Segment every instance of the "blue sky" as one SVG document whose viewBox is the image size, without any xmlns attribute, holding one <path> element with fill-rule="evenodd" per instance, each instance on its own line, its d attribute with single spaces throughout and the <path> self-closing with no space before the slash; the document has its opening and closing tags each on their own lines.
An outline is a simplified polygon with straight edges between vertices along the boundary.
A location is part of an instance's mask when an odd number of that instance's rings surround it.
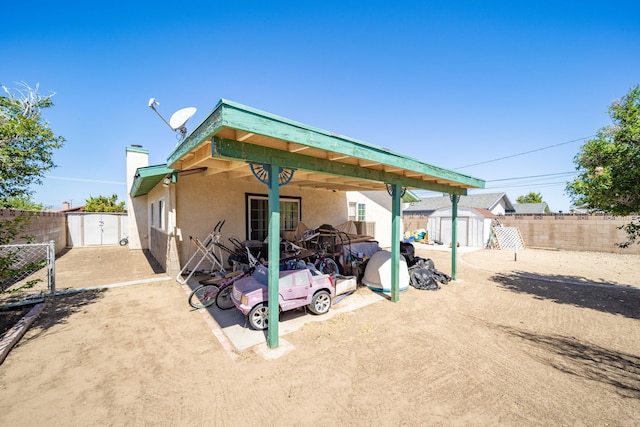
<svg viewBox="0 0 640 427">
<path fill-rule="evenodd" d="M 640 81 L 640 1 L 494 1 L 478 2 L 284 1 L 239 1 L 229 2 L 109 2 L 101 9 L 79 1 L 11 3 L 2 6 L 0 84 L 14 89 L 22 81 L 44 93 L 55 92 L 54 107 L 43 112 L 53 131 L 68 141 L 53 157 L 58 167 L 47 174 L 43 185 L 35 188 L 34 200 L 56 208 L 66 200 L 79 207 L 91 196 L 116 194 L 126 201 L 125 146 L 138 143 L 150 150 L 150 164 L 163 164 L 177 141 L 174 134 L 147 105 L 152 96 L 160 102 L 158 109 L 167 118 L 179 108 L 191 106 L 199 109 L 187 126 L 191 130 L 206 117 L 221 97 L 336 133 L 345 135 L 488 181 L 486 192 L 506 192 L 511 200 L 530 192 L 539 192 L 554 211 L 569 211 L 570 201 L 563 190 L 575 169 L 573 159 L 585 139 L 610 122 L 607 107 Z"/>
</svg>

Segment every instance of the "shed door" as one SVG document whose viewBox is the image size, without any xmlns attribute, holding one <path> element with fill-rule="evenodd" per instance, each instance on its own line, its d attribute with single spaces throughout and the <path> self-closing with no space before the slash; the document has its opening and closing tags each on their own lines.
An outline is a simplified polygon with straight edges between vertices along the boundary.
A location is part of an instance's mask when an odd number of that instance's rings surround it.
<svg viewBox="0 0 640 427">
<path fill-rule="evenodd" d="M 457 241 L 463 246 L 468 246 L 468 218 L 464 217 L 465 218 L 457 218 Z M 443 217 L 441 220 L 440 239 L 443 243 L 449 245 L 452 241 L 452 218 L 448 217 L 449 218 Z"/>
<path fill-rule="evenodd" d="M 117 215 L 90 214 L 84 216 L 84 245 L 88 246 L 93 245 L 113 245 L 118 243 L 119 239 L 119 219 Z"/>
</svg>

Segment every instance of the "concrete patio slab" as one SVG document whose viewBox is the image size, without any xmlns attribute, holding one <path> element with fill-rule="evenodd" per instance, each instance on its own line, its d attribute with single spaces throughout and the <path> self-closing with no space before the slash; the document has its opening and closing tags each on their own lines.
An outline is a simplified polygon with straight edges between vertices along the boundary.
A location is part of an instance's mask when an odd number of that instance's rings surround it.
<svg viewBox="0 0 640 427">
<path fill-rule="evenodd" d="M 385 295 L 372 291 L 365 287 L 360 287 L 353 293 L 339 296 L 334 300 L 334 304 L 329 312 L 323 315 L 314 315 L 304 308 L 281 313 L 279 327 L 279 338 L 299 329 L 307 323 L 323 321 L 330 319 L 334 316 L 343 313 L 351 312 L 367 305 L 388 299 Z M 266 343 L 267 331 L 257 331 L 250 328 L 245 315 L 235 308 L 220 310 L 215 304 L 205 310 L 217 324 L 236 350 L 241 351 L 248 349 L 254 346 Z M 203 277 L 192 277 L 188 283 L 189 289 L 195 289 Z"/>
</svg>

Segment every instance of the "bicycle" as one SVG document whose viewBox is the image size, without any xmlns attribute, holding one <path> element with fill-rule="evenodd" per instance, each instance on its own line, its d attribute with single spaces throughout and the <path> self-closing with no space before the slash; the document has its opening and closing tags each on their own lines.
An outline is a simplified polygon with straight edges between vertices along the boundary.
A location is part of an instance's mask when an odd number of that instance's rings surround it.
<svg viewBox="0 0 640 427">
<path fill-rule="evenodd" d="M 334 259 L 326 255 L 327 254 L 328 244 L 324 242 L 319 244 L 318 243 L 318 248 L 315 253 L 301 257 L 309 260 L 311 265 L 317 270 L 332 277 L 341 274 L 339 266 Z M 290 266 L 294 269 L 298 268 L 297 264 L 292 262 Z"/>
<path fill-rule="evenodd" d="M 319 271 L 332 277 L 340 274 L 340 270 L 338 265 L 334 259 L 330 257 L 326 256 L 326 246 L 323 246 L 323 249 L 319 250 L 317 254 L 316 253 L 317 258 L 314 265 Z"/>
<path fill-rule="evenodd" d="M 233 289 L 233 284 L 240 279 L 249 276 L 260 262 L 251 254 L 250 250 L 247 246 L 246 248 L 249 267 L 242 270 L 237 270 L 227 274 L 221 278 L 214 278 L 201 281 L 199 286 L 192 291 L 188 299 L 190 306 L 197 309 L 202 308 L 208 308 L 215 303 L 218 308 L 222 310 L 226 310 L 234 307 L 231 297 Z"/>
<path fill-rule="evenodd" d="M 204 281 L 190 293 L 188 300 L 190 306 L 197 309 L 210 307 L 215 303 L 218 308 L 222 310 L 231 309 L 234 305 L 230 297 L 234 282 L 249 275 L 249 271 L 244 272 L 240 270 L 230 273 L 222 278 L 217 278 L 216 282 L 208 281 Z"/>
</svg>

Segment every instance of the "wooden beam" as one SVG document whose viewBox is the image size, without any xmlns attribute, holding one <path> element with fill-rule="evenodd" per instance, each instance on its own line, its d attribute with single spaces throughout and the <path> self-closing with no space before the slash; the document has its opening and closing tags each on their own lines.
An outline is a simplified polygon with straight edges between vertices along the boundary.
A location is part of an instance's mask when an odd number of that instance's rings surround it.
<svg viewBox="0 0 640 427">
<path fill-rule="evenodd" d="M 254 133 L 249 132 L 245 132 L 237 130 L 236 131 L 236 139 L 239 141 L 243 141 L 243 142 L 255 135 Z"/>
<path fill-rule="evenodd" d="M 344 159 L 349 157 L 351 156 L 346 155 L 330 153 L 327 154 L 327 159 L 331 161 L 335 161 Z"/>
<path fill-rule="evenodd" d="M 284 167 L 325 173 L 331 175 L 344 176 L 371 181 L 395 184 L 406 187 L 464 195 L 468 194 L 465 189 L 444 185 L 429 183 L 419 179 L 406 177 L 381 171 L 369 169 L 337 162 L 332 162 L 326 159 L 316 158 L 274 149 L 216 137 L 214 140 L 212 157 L 227 158 L 267 164 L 271 163 L 273 158 L 283 159 L 279 164 Z"/>
<path fill-rule="evenodd" d="M 287 151 L 295 153 L 298 152 L 306 150 L 310 148 L 311 147 L 303 145 L 292 143 L 288 143 L 287 150 Z"/>
</svg>

